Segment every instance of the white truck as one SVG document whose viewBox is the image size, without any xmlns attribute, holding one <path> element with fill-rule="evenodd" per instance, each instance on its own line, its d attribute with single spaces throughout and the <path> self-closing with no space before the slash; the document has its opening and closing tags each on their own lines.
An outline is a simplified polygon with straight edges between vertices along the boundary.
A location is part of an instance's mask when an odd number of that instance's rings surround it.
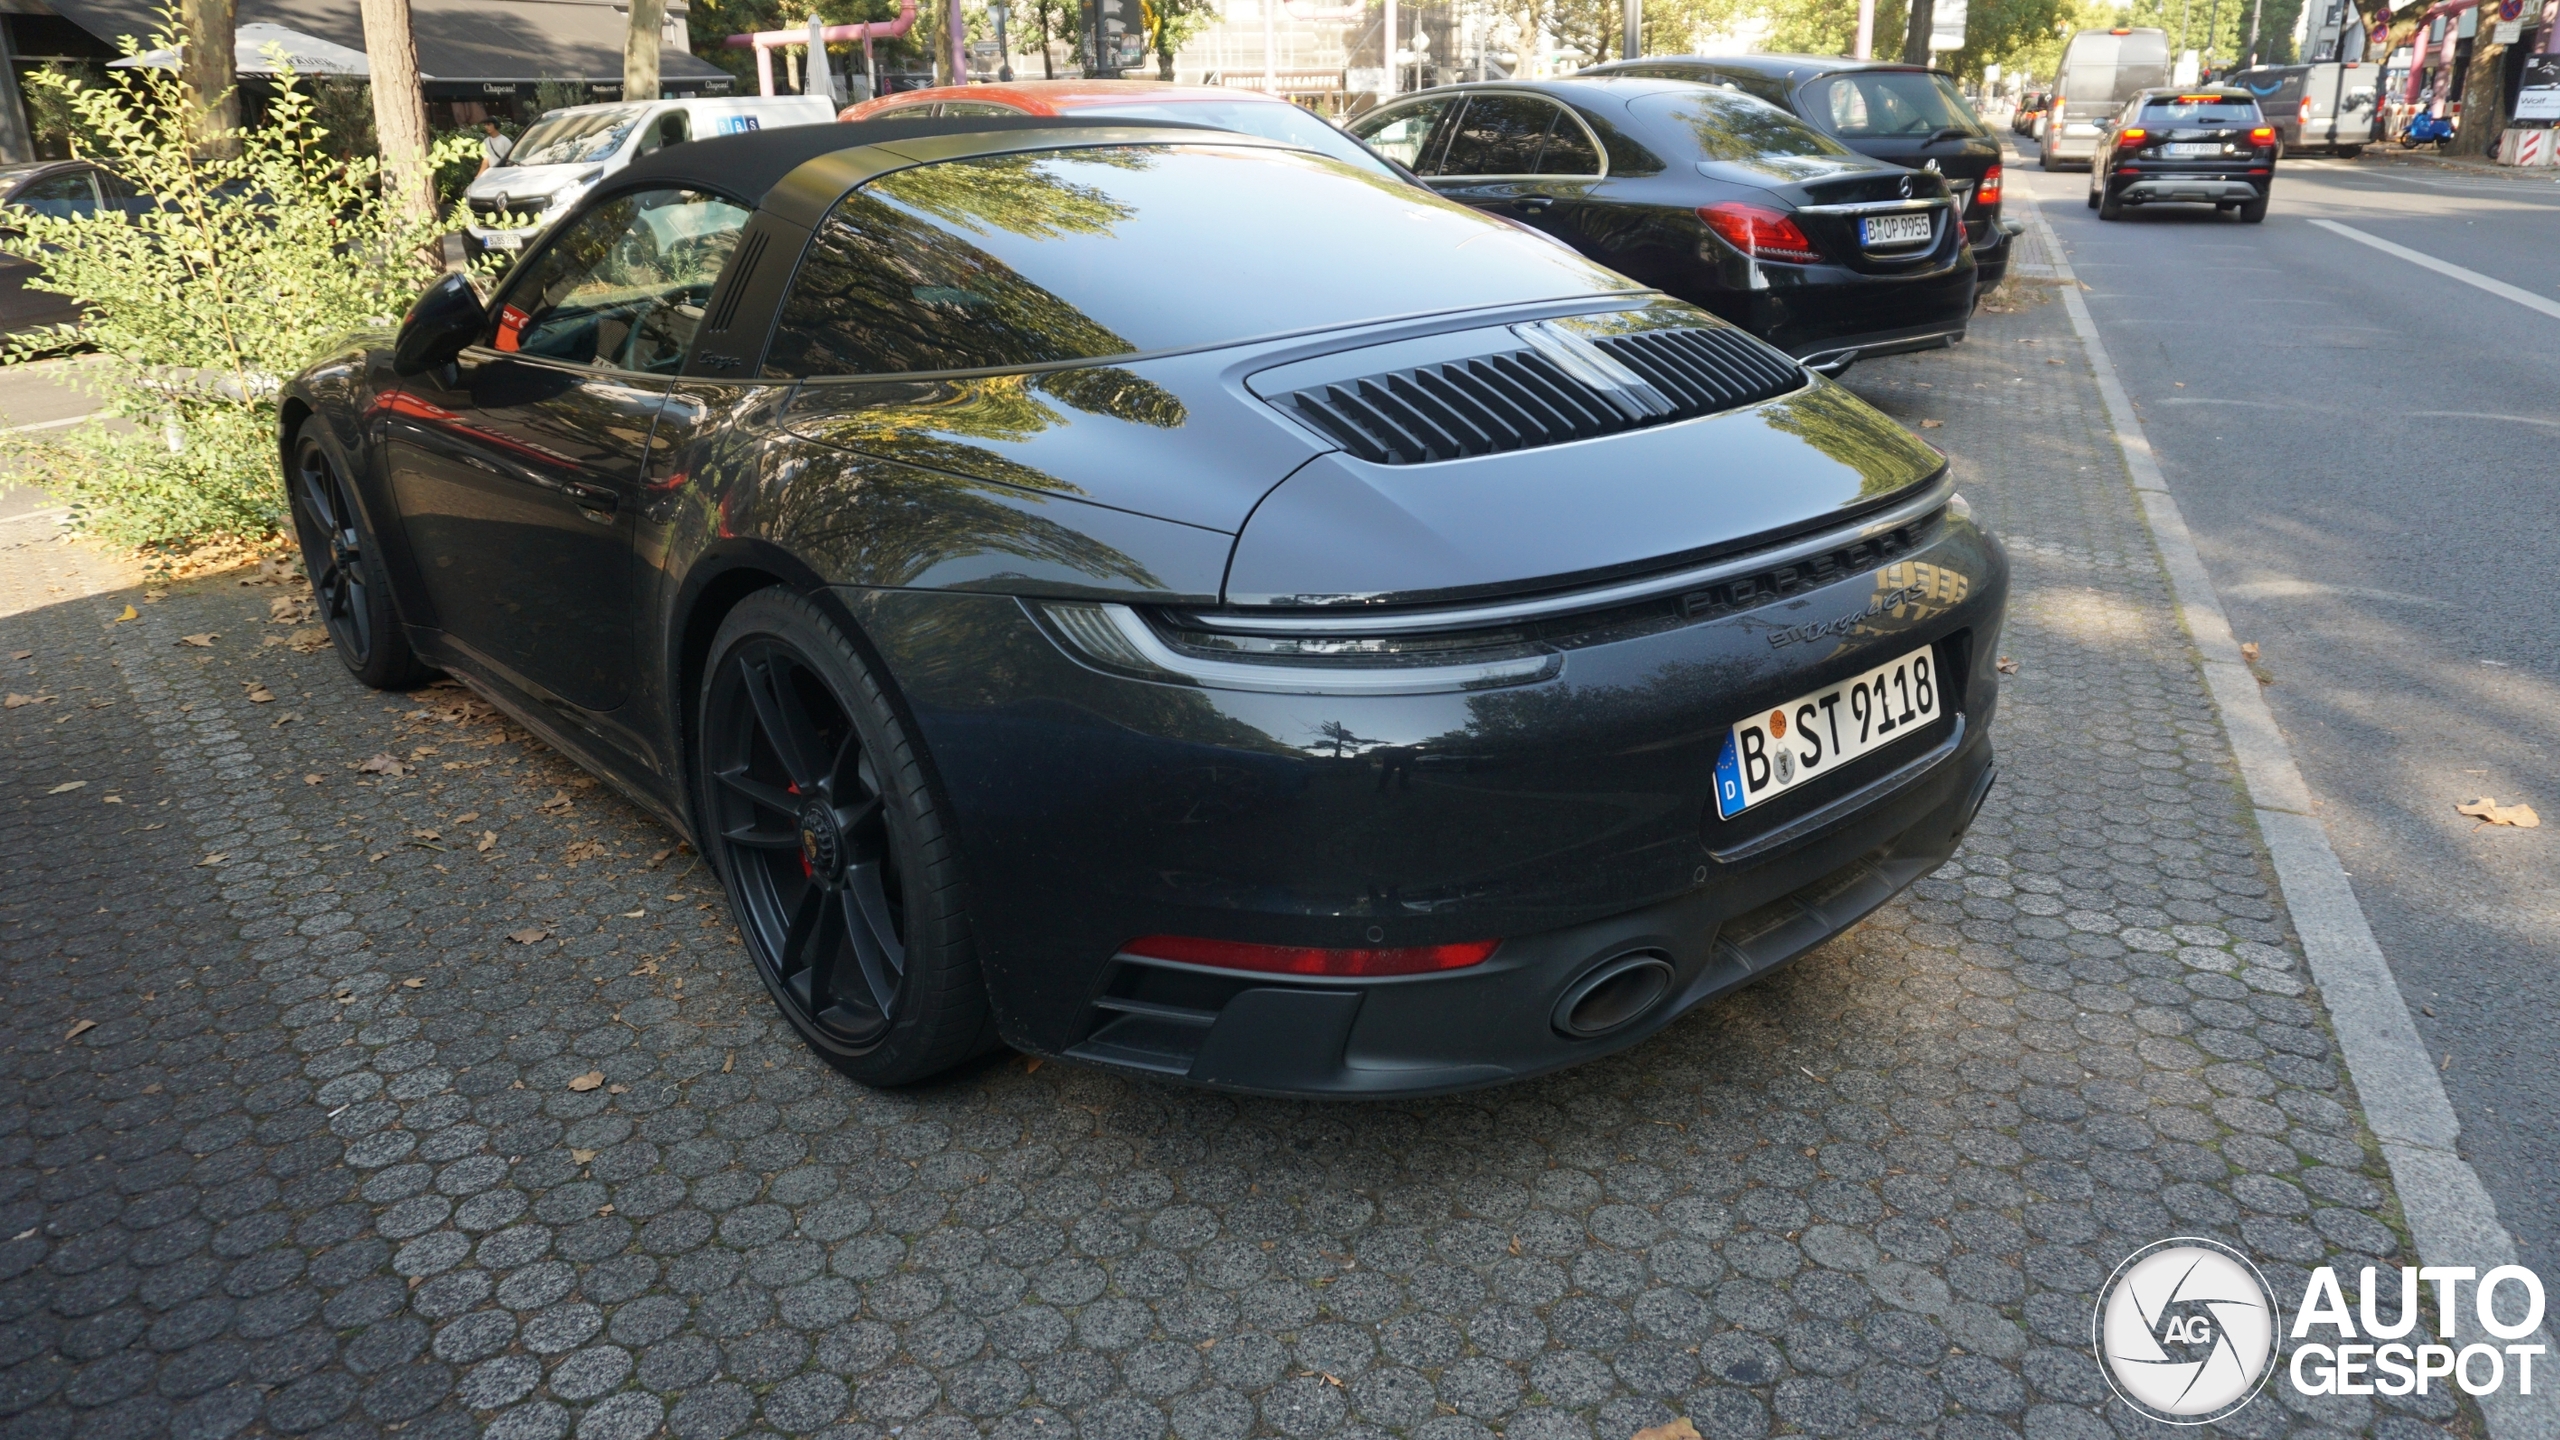
<svg viewBox="0 0 2560 1440">
<path fill-rule="evenodd" d="M 604 179 L 641 157 L 671 144 L 768 128 L 835 122 L 836 107 L 824 96 L 724 96 L 583 105 L 550 111 L 516 139 L 506 161 L 479 175 L 465 192 L 470 234 L 484 247 L 515 250 Z"/>
<path fill-rule="evenodd" d="M 2382 67 L 2358 62 L 2327 62 L 2250 68 L 2235 74 L 2229 83 L 2246 87 L 2257 99 L 2264 118 L 2278 129 L 2283 153 L 2323 152 L 2353 157 L 2374 140 L 2377 117 L 2377 90 Z"/>
</svg>

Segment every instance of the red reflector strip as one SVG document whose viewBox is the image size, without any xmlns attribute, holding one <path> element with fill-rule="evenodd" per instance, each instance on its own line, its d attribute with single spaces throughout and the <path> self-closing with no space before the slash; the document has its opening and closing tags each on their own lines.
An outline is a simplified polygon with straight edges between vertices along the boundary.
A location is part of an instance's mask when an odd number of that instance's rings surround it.
<svg viewBox="0 0 2560 1440">
<path fill-rule="evenodd" d="M 1372 977 L 1431 973 L 1472 967 L 1488 959 L 1500 942 L 1493 940 L 1431 946 L 1366 949 L 1341 949 L 1266 945 L 1192 937 L 1157 935 L 1132 940 L 1119 949 L 1123 956 L 1267 973 L 1335 977 Z"/>
</svg>

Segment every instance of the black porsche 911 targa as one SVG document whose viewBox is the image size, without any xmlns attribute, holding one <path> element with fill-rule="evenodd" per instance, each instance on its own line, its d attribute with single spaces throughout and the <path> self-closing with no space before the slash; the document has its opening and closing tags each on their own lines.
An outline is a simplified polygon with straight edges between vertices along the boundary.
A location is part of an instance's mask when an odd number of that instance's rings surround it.
<svg viewBox="0 0 2560 1440">
<path fill-rule="evenodd" d="M 1749 335 L 1496 219 L 1285 143 L 1191 126 L 959 118 L 784 130 L 677 146 L 633 165 L 556 223 L 485 299 L 460 276 L 432 286 L 393 335 L 359 336 L 290 382 L 280 437 L 296 524 L 339 654 L 363 683 L 394 688 L 449 670 L 696 841 L 723 877 L 756 967 L 791 1024 L 848 1075 L 878 1084 L 930 1076 L 996 1044 L 1242 1091 L 1351 1096 L 1438 1092 L 1526 1076 L 1620 1049 L 1837 933 L 1947 857 L 1986 794 L 2006 565 L 1929 446 Z"/>
</svg>

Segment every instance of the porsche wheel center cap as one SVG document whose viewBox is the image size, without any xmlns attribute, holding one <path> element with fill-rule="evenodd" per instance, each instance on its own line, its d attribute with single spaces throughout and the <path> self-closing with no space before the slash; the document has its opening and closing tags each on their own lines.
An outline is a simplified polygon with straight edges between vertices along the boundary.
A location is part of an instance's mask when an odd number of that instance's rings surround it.
<svg viewBox="0 0 2560 1440">
<path fill-rule="evenodd" d="M 813 877 L 823 883 L 832 883 L 840 866 L 843 848 L 840 832 L 827 806 L 812 802 L 802 809 L 798 818 L 799 840 L 803 859 Z"/>
</svg>

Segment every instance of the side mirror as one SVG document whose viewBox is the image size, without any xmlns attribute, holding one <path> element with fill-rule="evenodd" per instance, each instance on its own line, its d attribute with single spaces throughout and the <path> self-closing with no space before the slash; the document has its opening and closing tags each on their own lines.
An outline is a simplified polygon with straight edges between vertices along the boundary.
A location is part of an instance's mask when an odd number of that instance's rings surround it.
<svg viewBox="0 0 2560 1440">
<path fill-rule="evenodd" d="M 488 321 L 485 307 L 466 275 L 450 272 L 429 287 L 407 313 L 398 332 L 393 355 L 393 368 L 398 375 L 416 375 L 452 363 L 480 334 Z"/>
</svg>

